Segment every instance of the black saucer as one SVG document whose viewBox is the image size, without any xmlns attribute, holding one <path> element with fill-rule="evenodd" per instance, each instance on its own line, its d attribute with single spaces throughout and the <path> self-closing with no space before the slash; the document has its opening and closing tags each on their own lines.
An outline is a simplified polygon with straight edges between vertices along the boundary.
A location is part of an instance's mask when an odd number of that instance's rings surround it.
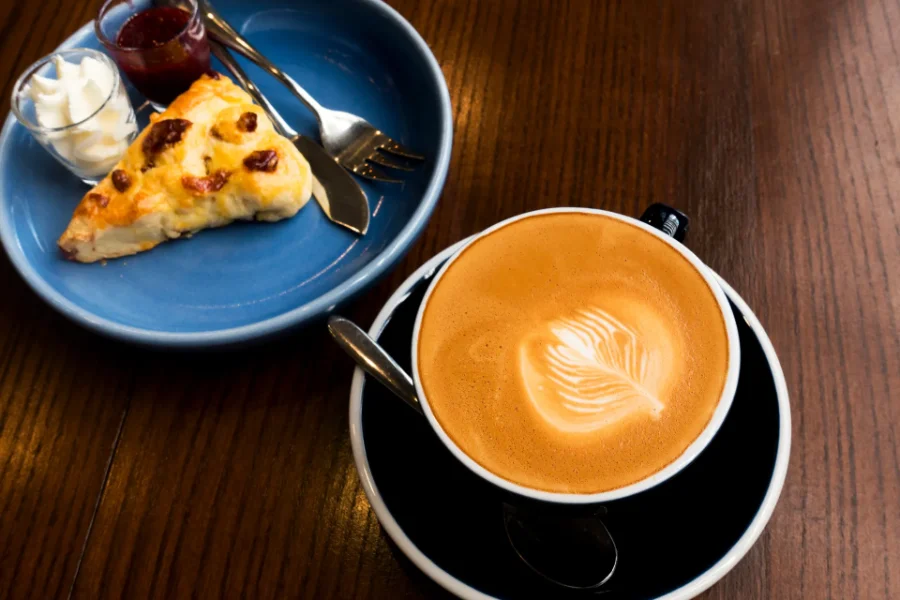
<svg viewBox="0 0 900 600">
<path fill-rule="evenodd" d="M 707 449 L 677 476 L 632 498 L 607 503 L 605 522 L 619 548 L 619 565 L 609 584 L 602 589 L 604 598 L 691 598 L 722 577 L 746 553 L 767 522 L 783 484 L 789 448 L 789 413 L 781 368 L 765 334 L 745 304 L 726 284 L 740 335 L 742 362 L 738 391 L 728 417 Z M 585 597 L 585 592 L 572 592 L 549 584 L 522 564 L 508 543 L 501 520 L 501 509 L 494 487 L 480 480 L 447 451 L 424 420 L 374 381 L 365 386 L 360 371 L 355 376 L 350 418 L 357 463 L 368 496 L 385 529 L 408 557 L 440 584 L 462 597 L 531 598 Z M 421 277 L 442 262 L 443 253 L 413 276 L 389 302 L 372 331 L 387 322 L 377 339 L 406 370 L 410 368 L 410 339 L 416 312 L 428 283 Z"/>
</svg>

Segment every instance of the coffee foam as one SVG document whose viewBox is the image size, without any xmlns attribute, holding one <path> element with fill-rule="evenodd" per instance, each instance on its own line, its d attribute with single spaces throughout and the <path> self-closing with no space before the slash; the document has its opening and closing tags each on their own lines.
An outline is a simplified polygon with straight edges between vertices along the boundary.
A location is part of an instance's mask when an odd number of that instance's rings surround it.
<svg viewBox="0 0 900 600">
<path fill-rule="evenodd" d="M 637 413 L 644 413 L 657 420 L 665 409 L 663 385 L 672 370 L 672 341 L 665 325 L 652 328 L 627 325 L 604 309 L 595 307 L 579 311 L 575 315 L 553 321 L 524 338 L 519 345 L 519 361 L 520 375 L 527 397 L 539 415 L 550 425 L 565 433 L 591 432 L 606 427 L 611 427 Z M 650 315 L 640 314 L 644 321 Z"/>
<path fill-rule="evenodd" d="M 667 244 L 634 225 L 602 215 L 567 213 L 532 216 L 512 223 L 475 242 L 451 265 L 430 296 L 421 324 L 418 353 L 419 374 L 428 404 L 443 429 L 462 451 L 491 472 L 526 487 L 564 493 L 598 493 L 634 483 L 664 468 L 684 451 L 709 422 L 724 387 L 728 362 L 728 335 L 715 297 L 693 265 Z"/>
</svg>

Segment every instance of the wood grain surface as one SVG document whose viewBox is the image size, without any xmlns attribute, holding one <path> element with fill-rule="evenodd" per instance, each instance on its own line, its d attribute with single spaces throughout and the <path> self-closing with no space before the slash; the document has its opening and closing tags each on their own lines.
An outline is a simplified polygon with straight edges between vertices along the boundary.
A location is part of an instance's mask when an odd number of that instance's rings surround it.
<svg viewBox="0 0 900 600">
<path fill-rule="evenodd" d="M 390 292 L 418 265 L 451 243 L 516 213 L 559 204 L 600 207 L 633 215 L 655 200 L 675 204 L 693 217 L 690 246 L 744 296 L 767 328 L 784 366 L 792 401 L 793 445 L 788 479 L 772 521 L 744 561 L 702 597 L 713 599 L 900 599 L 900 45 L 900 3 L 884 0 L 711 0 L 650 2 L 569 0 L 390 0 L 432 46 L 451 88 L 456 132 L 451 169 L 443 196 L 426 231 L 392 275 L 346 310 L 349 316 L 367 325 Z M 318 326 L 253 352 L 210 355 L 152 353 L 101 339 L 59 317 L 27 288 L 4 256 L 0 270 L 0 598 L 180 598 L 184 597 L 425 598 L 444 594 L 391 548 L 360 487 L 349 446 L 347 410 L 351 366 Z M 0 71 L 4 113 L 15 77 L 96 13 L 97 0 L 11 1 L 0 6 Z"/>
</svg>

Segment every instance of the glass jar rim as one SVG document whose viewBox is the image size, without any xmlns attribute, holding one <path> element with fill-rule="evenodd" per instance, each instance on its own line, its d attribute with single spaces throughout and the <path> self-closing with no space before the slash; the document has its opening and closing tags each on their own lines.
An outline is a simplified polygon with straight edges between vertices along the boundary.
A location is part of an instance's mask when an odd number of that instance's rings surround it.
<svg viewBox="0 0 900 600">
<path fill-rule="evenodd" d="M 102 29 L 101 23 L 112 5 L 123 0 L 105 0 L 98 12 L 97 16 L 94 21 L 94 27 L 96 36 L 104 46 L 113 50 L 123 52 L 140 52 L 148 50 L 147 48 L 121 46 L 114 40 L 109 39 Z M 178 38 L 188 30 L 199 14 L 199 2 L 196 0 L 185 0 L 191 7 L 191 16 L 179 32 L 170 39 L 166 41 L 166 44 Z M 171 6 L 175 7 L 174 4 L 167 4 L 163 3 L 158 6 Z"/>
<path fill-rule="evenodd" d="M 11 109 L 18 122 L 32 131 L 42 133 L 54 133 L 63 132 L 80 126 L 93 118 L 103 110 L 118 92 L 121 84 L 121 77 L 116 64 L 109 56 L 97 50 L 88 48 L 72 48 L 63 50 L 57 50 L 36 61 L 23 72 L 13 86 L 11 101 Z M 51 128 L 45 127 L 25 116 L 20 107 L 20 102 L 23 97 L 22 93 L 24 87 L 37 72 L 56 57 L 60 55 L 63 59 L 75 55 L 87 55 L 100 61 L 113 72 L 113 84 L 109 94 L 95 111 L 86 117 L 77 122 L 59 127 Z"/>
</svg>

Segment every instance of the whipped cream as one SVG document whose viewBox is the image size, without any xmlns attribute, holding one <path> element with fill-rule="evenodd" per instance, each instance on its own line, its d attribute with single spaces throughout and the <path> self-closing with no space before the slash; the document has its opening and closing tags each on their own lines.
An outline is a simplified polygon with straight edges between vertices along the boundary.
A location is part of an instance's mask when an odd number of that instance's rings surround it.
<svg viewBox="0 0 900 600">
<path fill-rule="evenodd" d="M 53 58 L 56 69 L 57 79 L 35 75 L 31 77 L 28 93 L 34 103 L 37 121 L 45 129 L 59 129 L 45 134 L 53 149 L 76 170 L 86 177 L 97 178 L 106 175 L 124 154 L 136 132 L 136 123 L 129 99 L 121 86 L 110 96 L 117 84 L 117 74 L 107 65 L 93 57 L 84 57 L 80 64 L 68 63 L 60 55 Z"/>
</svg>

